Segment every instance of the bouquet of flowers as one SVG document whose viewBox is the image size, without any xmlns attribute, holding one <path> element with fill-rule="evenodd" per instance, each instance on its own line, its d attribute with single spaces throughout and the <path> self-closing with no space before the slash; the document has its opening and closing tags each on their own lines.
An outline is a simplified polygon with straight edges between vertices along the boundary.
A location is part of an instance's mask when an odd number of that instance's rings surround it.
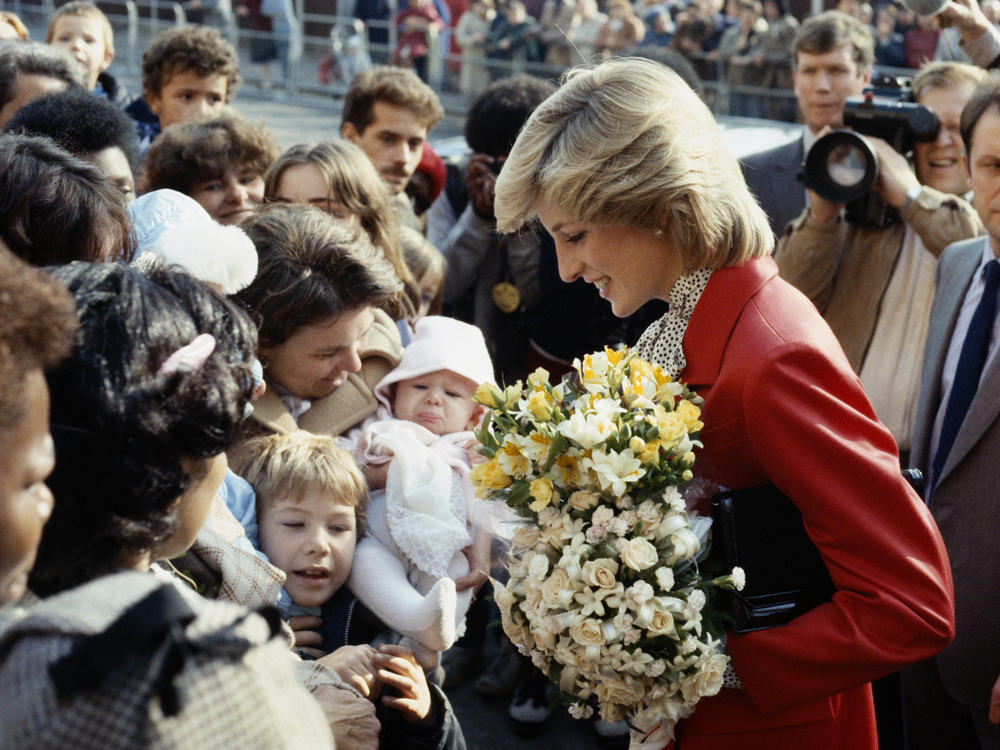
<svg viewBox="0 0 1000 750">
<path fill-rule="evenodd" d="M 575 361 L 574 368 L 559 385 L 552 386 L 543 368 L 505 390 L 484 383 L 475 400 L 489 408 L 477 435 L 487 460 L 473 469 L 472 480 L 480 497 L 502 500 L 526 520 L 511 539 L 508 585 L 494 584 L 504 631 L 521 653 L 530 657 L 571 702 L 570 713 L 580 719 L 592 714 L 586 701 L 595 696 L 605 721 L 628 719 L 637 727 L 660 725 L 669 740 L 675 723 L 692 712 L 699 698 L 718 693 L 729 658 L 721 651 L 723 609 L 709 603 L 716 588 L 743 588 L 742 570 L 704 581 L 698 568 L 702 543 L 692 526 L 711 522 L 689 516 L 681 489 L 691 481 L 700 423 L 700 397 L 653 366 L 628 352 L 606 349 Z"/>
</svg>

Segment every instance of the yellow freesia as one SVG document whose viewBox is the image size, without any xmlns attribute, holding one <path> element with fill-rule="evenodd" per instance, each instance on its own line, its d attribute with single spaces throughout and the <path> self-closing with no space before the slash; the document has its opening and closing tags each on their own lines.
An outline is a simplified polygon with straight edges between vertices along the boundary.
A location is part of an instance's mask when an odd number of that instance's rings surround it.
<svg viewBox="0 0 1000 750">
<path fill-rule="evenodd" d="M 675 412 L 683 422 L 689 432 L 699 432 L 704 426 L 700 419 L 700 408 L 687 399 L 680 401 L 675 410 Z"/>
<path fill-rule="evenodd" d="M 518 445 L 508 440 L 502 447 L 495 457 L 503 471 L 510 476 L 518 479 L 524 478 L 530 470 L 530 461 L 523 453 Z"/>
<path fill-rule="evenodd" d="M 474 394 L 473 399 L 489 408 L 501 408 L 503 404 L 503 396 L 496 387 L 489 383 L 482 383 L 476 390 Z"/>
<path fill-rule="evenodd" d="M 569 454 L 563 454 L 556 457 L 554 465 L 558 475 L 559 484 L 564 487 L 576 487 L 580 482 L 579 459 Z"/>
<path fill-rule="evenodd" d="M 473 467 L 470 473 L 470 480 L 477 489 L 477 496 L 484 497 L 489 491 L 503 489 L 511 484 L 511 479 L 500 466 L 495 457 L 486 462 Z"/>
<path fill-rule="evenodd" d="M 529 488 L 530 494 L 534 501 L 528 505 L 532 511 L 537 512 L 549 505 L 553 497 L 553 482 L 547 478 L 538 478 L 531 481 Z"/>
<path fill-rule="evenodd" d="M 552 398 L 548 392 L 544 390 L 540 390 L 534 392 L 528 400 L 525 406 L 535 419 L 539 421 L 549 421 L 552 416 L 552 410 L 553 402 Z"/>
<path fill-rule="evenodd" d="M 545 369 L 541 367 L 538 367 L 527 377 L 527 381 L 535 390 L 544 389 L 544 387 L 549 381 L 550 373 Z"/>
<path fill-rule="evenodd" d="M 654 440 L 646 443 L 643 451 L 637 455 L 640 461 L 644 466 L 657 463 L 659 458 L 660 444 L 659 440 Z"/>
<path fill-rule="evenodd" d="M 667 411 L 660 405 L 655 405 L 653 414 L 656 420 L 656 424 L 659 430 L 659 440 L 669 449 L 678 444 L 685 435 L 688 429 L 684 421 L 676 411 Z"/>
<path fill-rule="evenodd" d="M 627 353 L 627 349 L 616 350 L 606 346 L 605 349 L 605 354 L 610 365 L 617 366 L 622 360 Z"/>
</svg>

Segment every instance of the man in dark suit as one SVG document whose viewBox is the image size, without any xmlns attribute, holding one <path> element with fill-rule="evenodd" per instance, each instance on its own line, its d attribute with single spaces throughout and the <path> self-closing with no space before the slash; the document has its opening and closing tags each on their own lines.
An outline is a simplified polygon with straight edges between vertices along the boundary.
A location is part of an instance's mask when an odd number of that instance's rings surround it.
<svg viewBox="0 0 1000 750">
<path fill-rule="evenodd" d="M 870 79 L 874 53 L 874 45 L 870 31 L 856 19 L 838 11 L 829 11 L 808 19 L 801 25 L 794 41 L 794 91 L 806 126 L 800 139 L 744 159 L 742 165 L 747 184 L 767 214 L 774 234 L 780 237 L 789 221 L 800 215 L 805 207 L 805 188 L 797 178 L 808 149 L 824 127 L 842 128 L 844 103 L 849 96 L 860 95 Z"/>
<path fill-rule="evenodd" d="M 978 87 L 962 113 L 961 128 L 974 195 L 973 204 L 986 227 L 989 236 L 956 243 L 946 249 L 938 262 L 936 287 L 925 353 L 919 408 L 913 441 L 913 464 L 926 473 L 925 496 L 948 549 L 955 585 L 956 631 L 954 642 L 936 657 L 903 670 L 910 749 L 950 747 L 1000 749 L 1000 570 L 997 535 L 1000 524 L 1000 391 L 1000 326 L 996 303 L 1000 271 L 1000 79 L 991 77 Z"/>
</svg>

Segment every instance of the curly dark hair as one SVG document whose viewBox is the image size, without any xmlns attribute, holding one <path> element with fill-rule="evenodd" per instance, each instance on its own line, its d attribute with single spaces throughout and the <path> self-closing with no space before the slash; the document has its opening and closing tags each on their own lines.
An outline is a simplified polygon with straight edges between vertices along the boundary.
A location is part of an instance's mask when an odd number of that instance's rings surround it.
<svg viewBox="0 0 1000 750">
<path fill-rule="evenodd" d="M 133 171 L 137 171 L 139 148 L 134 121 L 119 108 L 104 98 L 82 90 L 68 90 L 35 100 L 22 107 L 3 128 L 7 132 L 48 137 L 72 154 L 81 158 L 114 147 L 119 148 L 125 155 Z"/>
<path fill-rule="evenodd" d="M 225 102 L 230 102 L 240 81 L 238 60 L 234 48 L 217 30 L 204 26 L 185 25 L 168 29 L 157 35 L 142 56 L 142 86 L 144 91 L 159 96 L 164 85 L 168 82 L 170 77 L 179 73 L 190 72 L 202 77 L 222 74 L 227 80 Z"/>
<path fill-rule="evenodd" d="M 30 581 L 31 590 L 45 597 L 113 571 L 132 557 L 157 550 L 177 529 L 177 499 L 201 478 L 186 472 L 182 461 L 211 458 L 228 449 L 234 440 L 252 390 L 251 366 L 256 346 L 256 330 L 247 315 L 221 295 L 186 274 L 158 267 L 145 272 L 118 264 L 73 263 L 53 270 L 75 298 L 80 326 L 70 358 L 46 374 L 51 394 L 51 422 L 58 463 L 48 483 L 55 497 L 54 511 L 45 529 Z M 215 337 L 216 347 L 201 368 L 161 374 L 159 368 L 172 353 L 205 332 Z"/>
<path fill-rule="evenodd" d="M 19 423 L 25 416 L 23 405 L 23 389 L 26 375 L 31 371 L 52 366 L 69 353 L 76 324 L 75 309 L 72 299 L 63 286 L 48 274 L 25 263 L 0 243 L 0 324 L 0 430 L 7 429 Z"/>
<path fill-rule="evenodd" d="M 16 134 L 1 134 L 0 139 L 0 237 L 14 253 L 35 265 L 61 264 L 76 260 L 100 262 L 130 257 L 134 248 L 134 234 L 126 210 L 124 197 L 98 168 L 72 155 L 47 138 Z"/>
<path fill-rule="evenodd" d="M 318 208 L 294 204 L 275 204 L 263 208 L 239 224 L 256 246 L 259 258 L 257 278 L 250 285 L 235 295 L 259 324 L 261 347 L 279 346 L 302 327 L 366 305 L 384 309 L 402 289 L 402 284 L 382 252 L 374 247 L 363 234 L 354 234 L 337 223 Z"/>
<path fill-rule="evenodd" d="M 252 169 L 262 177 L 281 151 L 275 138 L 262 122 L 252 122 L 231 111 L 210 120 L 178 124 L 167 127 L 153 143 L 147 153 L 143 183 L 143 192 L 161 189 L 171 189 L 187 194 L 191 193 L 196 183 L 220 178 L 229 166 Z"/>
<path fill-rule="evenodd" d="M 520 130 L 536 107 L 557 89 L 553 83 L 527 74 L 520 74 L 493 82 L 475 99 L 468 112 L 464 131 L 466 140 L 472 150 L 496 157 L 505 156 L 509 153 Z"/>
</svg>

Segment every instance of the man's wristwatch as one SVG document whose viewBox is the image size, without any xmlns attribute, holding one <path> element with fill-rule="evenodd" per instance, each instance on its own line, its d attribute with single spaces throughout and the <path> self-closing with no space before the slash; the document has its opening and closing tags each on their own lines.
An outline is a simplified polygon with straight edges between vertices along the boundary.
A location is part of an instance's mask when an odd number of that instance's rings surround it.
<svg viewBox="0 0 1000 750">
<path fill-rule="evenodd" d="M 914 185 L 907 189 L 905 195 L 904 207 L 911 203 L 916 201 L 919 198 L 923 188 L 921 185 Z"/>
</svg>

